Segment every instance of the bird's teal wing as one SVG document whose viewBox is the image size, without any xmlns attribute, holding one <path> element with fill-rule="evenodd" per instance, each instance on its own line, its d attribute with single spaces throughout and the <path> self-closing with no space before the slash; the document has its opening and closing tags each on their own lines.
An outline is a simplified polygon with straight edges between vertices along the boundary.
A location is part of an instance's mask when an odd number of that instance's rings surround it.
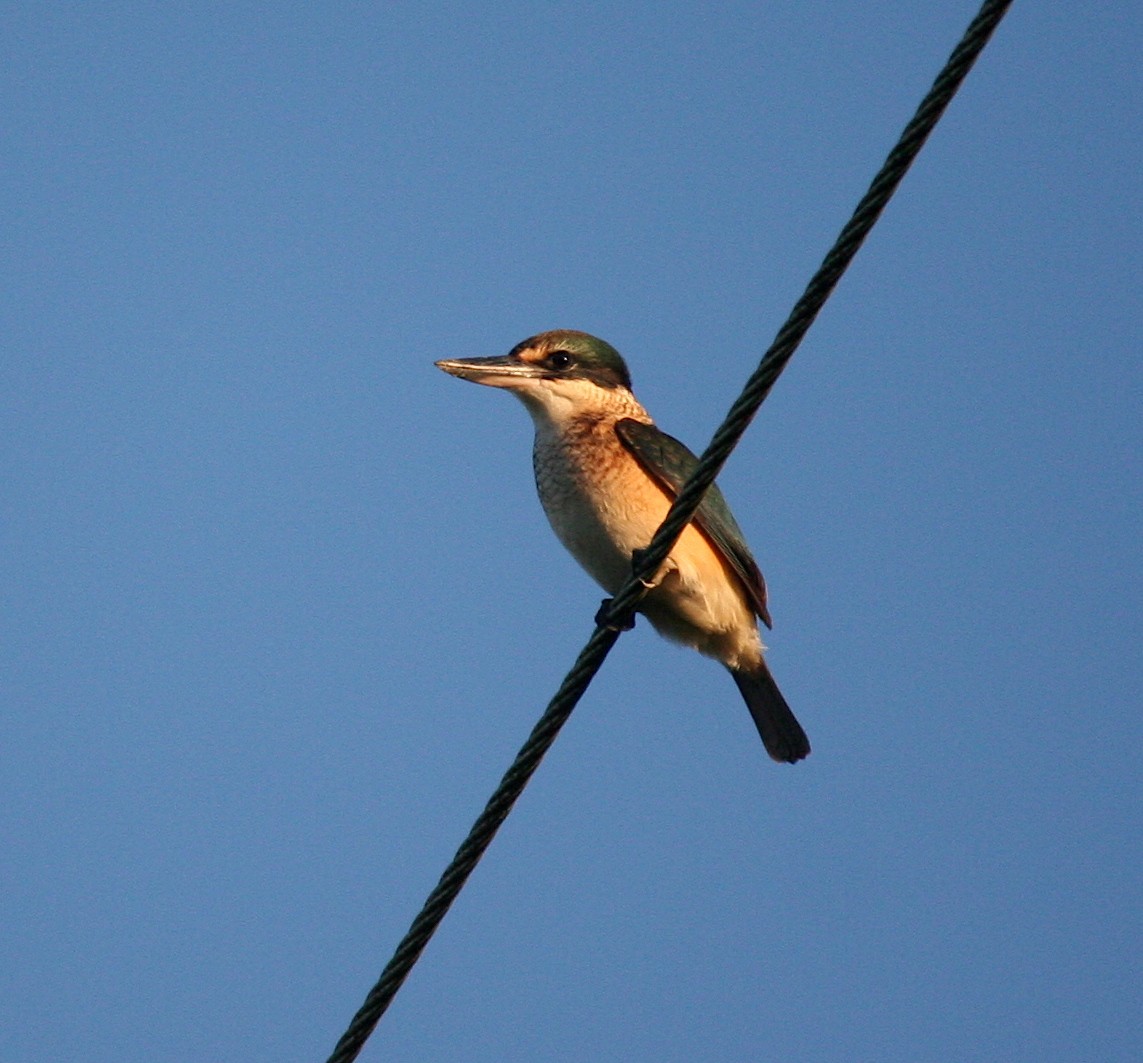
<svg viewBox="0 0 1143 1063">
<path fill-rule="evenodd" d="M 757 614 L 767 626 L 771 626 L 764 579 L 718 486 L 714 483 L 708 491 L 697 511 L 694 521 L 739 577 Z M 649 474 L 674 498 L 697 466 L 698 459 L 683 443 L 663 432 L 654 425 L 626 418 L 616 422 L 615 430 L 620 440 Z"/>
</svg>

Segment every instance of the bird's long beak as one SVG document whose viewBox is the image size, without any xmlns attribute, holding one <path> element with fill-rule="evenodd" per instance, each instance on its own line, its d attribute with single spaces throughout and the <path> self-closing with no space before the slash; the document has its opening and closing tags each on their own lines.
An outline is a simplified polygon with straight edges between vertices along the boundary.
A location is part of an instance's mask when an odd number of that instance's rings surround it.
<svg viewBox="0 0 1143 1063">
<path fill-rule="evenodd" d="M 436 366 L 449 374 L 468 381 L 495 386 L 505 386 L 523 378 L 534 378 L 541 375 L 538 369 L 512 356 L 493 356 L 467 359 L 453 359 L 437 360 Z"/>
</svg>

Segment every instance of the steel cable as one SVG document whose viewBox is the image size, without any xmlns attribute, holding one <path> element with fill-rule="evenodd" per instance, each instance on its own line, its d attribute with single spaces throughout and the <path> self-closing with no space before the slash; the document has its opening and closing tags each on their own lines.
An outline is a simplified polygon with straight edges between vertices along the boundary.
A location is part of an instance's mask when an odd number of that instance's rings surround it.
<svg viewBox="0 0 1143 1063">
<path fill-rule="evenodd" d="M 357 1056 L 558 734 L 647 591 L 643 581 L 659 568 L 835 287 L 1013 1 L 985 0 L 982 6 L 784 324 L 717 431 L 648 547 L 634 559 L 632 576 L 619 591 L 477 820 L 330 1056 L 327 1063 L 351 1063 Z"/>
</svg>

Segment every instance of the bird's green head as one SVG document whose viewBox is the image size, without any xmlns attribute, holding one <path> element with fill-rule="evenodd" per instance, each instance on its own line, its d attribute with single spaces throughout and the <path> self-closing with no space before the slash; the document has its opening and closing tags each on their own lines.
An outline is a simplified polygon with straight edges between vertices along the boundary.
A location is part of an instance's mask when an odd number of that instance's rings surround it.
<svg viewBox="0 0 1143 1063">
<path fill-rule="evenodd" d="M 538 397 L 546 392 L 567 391 L 559 382 L 582 382 L 577 390 L 581 390 L 584 383 L 608 390 L 619 389 L 630 391 L 631 381 L 627 367 L 617 350 L 603 340 L 577 330 L 554 330 L 531 337 L 518 344 L 505 356 L 437 361 L 435 365 L 452 375 L 478 383 L 507 388 L 517 392 L 521 398 Z"/>
</svg>

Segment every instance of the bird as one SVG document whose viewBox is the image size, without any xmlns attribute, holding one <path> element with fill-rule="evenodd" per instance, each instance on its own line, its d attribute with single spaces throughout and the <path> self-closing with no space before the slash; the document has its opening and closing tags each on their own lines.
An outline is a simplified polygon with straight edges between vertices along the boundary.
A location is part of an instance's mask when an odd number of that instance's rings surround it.
<svg viewBox="0 0 1143 1063">
<path fill-rule="evenodd" d="M 560 329 L 533 335 L 502 356 L 441 359 L 434 364 L 459 379 L 507 390 L 522 402 L 534 423 L 533 469 L 540 501 L 555 535 L 588 574 L 609 594 L 614 595 L 631 576 L 633 555 L 647 546 L 698 460 L 684 444 L 660 430 L 634 395 L 629 370 L 620 353 L 606 341 L 578 330 Z M 718 486 L 714 484 L 657 572 L 645 582 L 650 588 L 637 607 L 659 634 L 722 663 L 730 672 L 748 708 L 769 756 L 777 762 L 795 763 L 810 754 L 810 741 L 772 678 L 756 621 L 771 626 L 765 581 Z M 606 598 L 596 621 L 605 621 Z"/>
</svg>

